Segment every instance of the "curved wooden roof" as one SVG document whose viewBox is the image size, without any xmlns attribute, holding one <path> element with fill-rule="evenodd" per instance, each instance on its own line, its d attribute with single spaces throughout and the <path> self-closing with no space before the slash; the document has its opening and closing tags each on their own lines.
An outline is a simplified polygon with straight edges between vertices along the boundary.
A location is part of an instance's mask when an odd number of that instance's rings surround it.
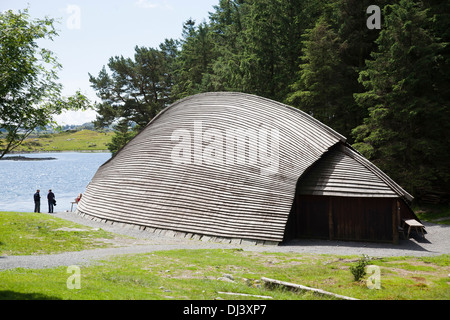
<svg viewBox="0 0 450 320">
<path fill-rule="evenodd" d="M 332 196 L 355 197 L 402 198 L 409 202 L 414 198 L 400 187 L 390 178 L 370 162 L 349 146 L 342 144 L 336 146 L 325 154 L 322 159 L 309 168 L 299 181 L 297 193 L 307 195 L 321 195 Z"/>
<path fill-rule="evenodd" d="M 220 237 L 281 242 L 283 238 L 284 230 L 294 197 L 297 181 L 306 171 L 334 146 L 345 143 L 345 138 L 302 111 L 274 101 L 256 96 L 242 93 L 219 92 L 200 94 L 183 99 L 166 108 L 151 121 L 144 130 L 133 139 L 111 159 L 101 166 L 88 186 L 78 207 L 78 212 L 102 219 L 173 231 Z"/>
</svg>

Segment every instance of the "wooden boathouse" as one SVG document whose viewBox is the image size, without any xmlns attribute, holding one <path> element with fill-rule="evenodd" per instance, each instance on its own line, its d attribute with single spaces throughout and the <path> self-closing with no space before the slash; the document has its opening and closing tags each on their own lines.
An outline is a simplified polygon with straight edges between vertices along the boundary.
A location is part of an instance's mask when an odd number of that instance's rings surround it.
<svg viewBox="0 0 450 320">
<path fill-rule="evenodd" d="M 345 142 L 346 138 L 302 111 L 272 100 L 248 94 L 229 92 L 215 92 L 195 95 L 181 100 L 165 108 L 134 138 L 99 169 L 87 187 L 77 209 L 79 214 L 107 222 L 130 225 L 154 232 L 229 242 L 249 242 L 257 244 L 276 244 L 286 240 L 302 237 L 370 241 L 398 241 L 398 231 L 402 219 L 417 219 L 409 205 L 413 197 Z"/>
</svg>

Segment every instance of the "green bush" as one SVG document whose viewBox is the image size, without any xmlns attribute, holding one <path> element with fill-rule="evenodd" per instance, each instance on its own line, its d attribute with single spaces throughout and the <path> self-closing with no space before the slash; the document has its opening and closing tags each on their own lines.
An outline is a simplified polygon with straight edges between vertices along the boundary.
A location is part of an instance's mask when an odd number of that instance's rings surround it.
<svg viewBox="0 0 450 320">
<path fill-rule="evenodd" d="M 360 281 L 366 274 L 365 267 L 369 264 L 370 258 L 370 257 L 366 255 L 362 255 L 364 256 L 354 265 L 350 266 L 350 271 L 352 272 L 355 281 Z"/>
</svg>

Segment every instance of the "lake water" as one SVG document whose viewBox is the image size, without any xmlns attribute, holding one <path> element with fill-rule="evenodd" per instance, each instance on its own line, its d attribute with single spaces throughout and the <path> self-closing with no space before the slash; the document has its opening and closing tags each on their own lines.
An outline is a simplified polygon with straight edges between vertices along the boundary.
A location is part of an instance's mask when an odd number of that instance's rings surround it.
<svg viewBox="0 0 450 320">
<path fill-rule="evenodd" d="M 41 200 L 41 212 L 48 212 L 47 195 L 49 189 L 52 189 L 58 205 L 54 208 L 54 212 L 70 210 L 71 204 L 79 193 L 83 193 L 99 167 L 111 157 L 111 153 L 61 152 L 55 153 L 14 154 L 14 156 L 22 155 L 26 157 L 41 158 L 45 158 L 49 157 L 56 158 L 56 160 L 24 161 L 18 161 L 4 160 L 0 161 L 0 211 L 34 212 L 34 207 L 33 194 L 40 188 Z"/>
</svg>

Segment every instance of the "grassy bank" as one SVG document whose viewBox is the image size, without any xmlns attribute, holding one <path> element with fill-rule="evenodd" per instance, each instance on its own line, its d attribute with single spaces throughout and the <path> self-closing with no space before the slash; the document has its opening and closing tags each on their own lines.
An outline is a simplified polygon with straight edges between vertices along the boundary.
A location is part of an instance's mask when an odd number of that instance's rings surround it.
<svg viewBox="0 0 450 320">
<path fill-rule="evenodd" d="M 445 224 L 450 225 L 450 205 L 446 204 L 430 204 L 426 205 L 416 205 L 413 209 L 414 211 L 421 220 L 441 224 Z"/>
<path fill-rule="evenodd" d="M 57 218 L 50 215 L 39 213 L 7 212 L 0 212 L 0 255 L 27 255 L 50 254 L 71 251 L 76 251 L 111 246 L 110 242 L 104 240 L 109 240 L 115 238 L 116 236 L 101 229 L 94 229 Z"/>
<path fill-rule="evenodd" d="M 433 299 L 450 300 L 450 255 L 431 257 L 395 257 L 378 259 L 370 262 L 380 268 L 381 289 L 369 289 L 366 284 L 367 275 L 360 281 L 355 281 L 349 268 L 359 262 L 360 256 L 315 255 L 311 254 L 254 252 L 237 249 L 218 249 L 212 250 L 200 249 L 196 250 L 177 250 L 119 256 L 88 266 L 80 266 L 80 289 L 69 289 L 67 285 L 70 275 L 66 267 L 32 270 L 20 268 L 0 271 L 0 299 L 84 299 L 93 300 L 116 299 L 181 299 L 204 300 L 217 299 L 264 299 L 255 296 L 268 296 L 280 300 L 301 299 L 326 299 L 310 293 L 293 292 L 279 288 L 267 288 L 260 283 L 261 276 L 322 289 L 331 292 L 360 299 Z M 113 236 L 101 230 L 92 230 L 68 232 L 56 229 L 67 228 L 87 228 L 44 214 L 10 213 L 0 213 L 0 244 L 3 254 L 35 254 L 76 250 L 105 245 L 103 239 Z M 252 296 L 231 296 L 222 292 L 247 294 Z"/>
<path fill-rule="evenodd" d="M 45 134 L 30 137 L 23 142 L 20 146 L 13 150 L 14 153 L 23 152 L 41 152 L 64 151 L 96 150 L 107 150 L 107 144 L 112 140 L 113 132 L 102 133 L 100 132 L 88 130 L 75 131 L 77 132 L 70 131 L 54 134 Z"/>
</svg>

